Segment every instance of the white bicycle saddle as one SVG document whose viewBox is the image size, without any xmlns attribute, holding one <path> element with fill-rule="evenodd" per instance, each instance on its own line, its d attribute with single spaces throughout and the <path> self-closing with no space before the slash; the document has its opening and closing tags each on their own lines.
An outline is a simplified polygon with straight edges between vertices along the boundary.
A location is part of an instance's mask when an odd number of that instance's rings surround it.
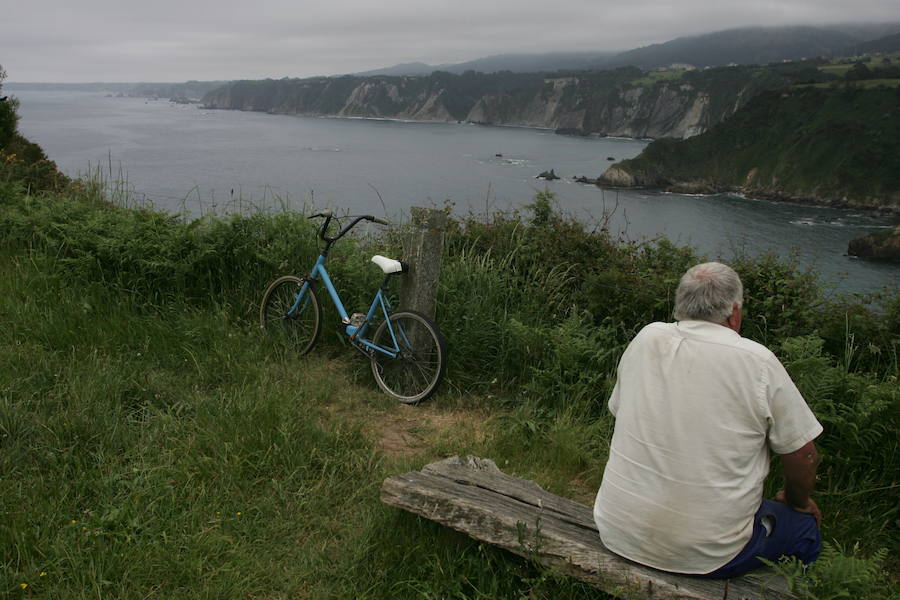
<svg viewBox="0 0 900 600">
<path fill-rule="evenodd" d="M 376 255 L 371 258 L 371 261 L 380 267 L 385 274 L 391 274 L 405 271 L 405 265 L 400 261 L 379 255 Z"/>
</svg>

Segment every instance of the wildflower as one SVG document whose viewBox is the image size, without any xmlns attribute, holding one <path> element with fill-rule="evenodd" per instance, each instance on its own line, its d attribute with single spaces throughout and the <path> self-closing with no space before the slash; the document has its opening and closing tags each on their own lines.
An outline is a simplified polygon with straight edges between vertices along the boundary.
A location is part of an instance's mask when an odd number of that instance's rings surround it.
<svg viewBox="0 0 900 600">
<path fill-rule="evenodd" d="M 70 524 L 75 525 L 73 524 L 77 524 L 77 520 L 73 519 L 70 522 Z"/>
<path fill-rule="evenodd" d="M 240 511 L 236 513 L 236 516 L 241 516 L 242 513 Z"/>
<path fill-rule="evenodd" d="M 47 573 L 42 571 L 43 572 L 40 572 L 39 576 L 42 577 L 46 576 Z"/>
<path fill-rule="evenodd" d="M 25 589 L 29 586 L 28 585 L 27 583 L 21 583 L 20 586 L 20 588 L 24 590 Z"/>
</svg>

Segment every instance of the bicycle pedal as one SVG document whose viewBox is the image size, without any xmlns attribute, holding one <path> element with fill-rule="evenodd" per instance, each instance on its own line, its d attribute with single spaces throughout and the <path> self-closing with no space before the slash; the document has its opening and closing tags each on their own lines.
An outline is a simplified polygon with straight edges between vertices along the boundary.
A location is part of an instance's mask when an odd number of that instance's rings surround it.
<svg viewBox="0 0 900 600">
<path fill-rule="evenodd" d="M 348 324 L 352 326 L 358 327 L 364 324 L 366 320 L 366 315 L 362 313 L 353 313 L 349 318 Z"/>
</svg>

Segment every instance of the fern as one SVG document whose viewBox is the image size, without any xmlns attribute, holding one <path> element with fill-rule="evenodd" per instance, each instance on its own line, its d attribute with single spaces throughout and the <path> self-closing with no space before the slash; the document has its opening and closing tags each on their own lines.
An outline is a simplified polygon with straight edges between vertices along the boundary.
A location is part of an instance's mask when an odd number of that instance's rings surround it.
<svg viewBox="0 0 900 600">
<path fill-rule="evenodd" d="M 855 545 L 849 552 L 845 551 L 839 543 L 831 544 L 826 542 L 817 561 L 806 567 L 796 557 L 782 558 L 778 563 L 760 559 L 774 570 L 775 574 L 785 579 L 792 593 L 802 600 L 836 600 L 847 599 L 898 600 L 900 593 L 896 585 L 891 585 L 890 580 L 883 568 L 888 552 L 883 548 L 877 551 L 867 558 L 859 556 L 859 546 Z"/>
</svg>

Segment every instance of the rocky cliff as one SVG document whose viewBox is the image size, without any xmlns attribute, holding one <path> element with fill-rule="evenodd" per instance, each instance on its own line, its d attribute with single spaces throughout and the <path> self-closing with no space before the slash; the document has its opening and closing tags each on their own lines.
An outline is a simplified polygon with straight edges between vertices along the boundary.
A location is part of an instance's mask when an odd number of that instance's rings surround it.
<svg viewBox="0 0 900 600">
<path fill-rule="evenodd" d="M 763 89 L 782 86 L 796 78 L 797 74 L 780 72 L 769 67 L 743 67 L 671 74 L 663 79 L 635 68 L 558 75 L 502 73 L 488 74 L 470 72 L 460 75 L 436 72 L 429 76 L 410 77 L 390 76 L 293 79 L 233 82 L 207 94 L 202 103 L 209 108 L 248 110 L 301 115 L 383 118 L 430 121 L 453 121 L 555 129 L 564 133 L 645 138 L 686 138 L 701 133 L 734 113 L 745 101 Z M 815 76 L 816 70 L 805 69 L 803 77 Z"/>
<path fill-rule="evenodd" d="M 656 139 L 638 157 L 612 165 L 599 179 L 600 184 L 622 187 L 651 187 L 691 193 L 739 192 L 754 197 L 842 207 L 867 207 L 900 214 L 900 85 L 893 88 L 884 85 L 867 88 L 852 86 L 828 88 L 806 87 L 761 93 L 725 121 L 701 135 L 682 140 Z"/>
</svg>

